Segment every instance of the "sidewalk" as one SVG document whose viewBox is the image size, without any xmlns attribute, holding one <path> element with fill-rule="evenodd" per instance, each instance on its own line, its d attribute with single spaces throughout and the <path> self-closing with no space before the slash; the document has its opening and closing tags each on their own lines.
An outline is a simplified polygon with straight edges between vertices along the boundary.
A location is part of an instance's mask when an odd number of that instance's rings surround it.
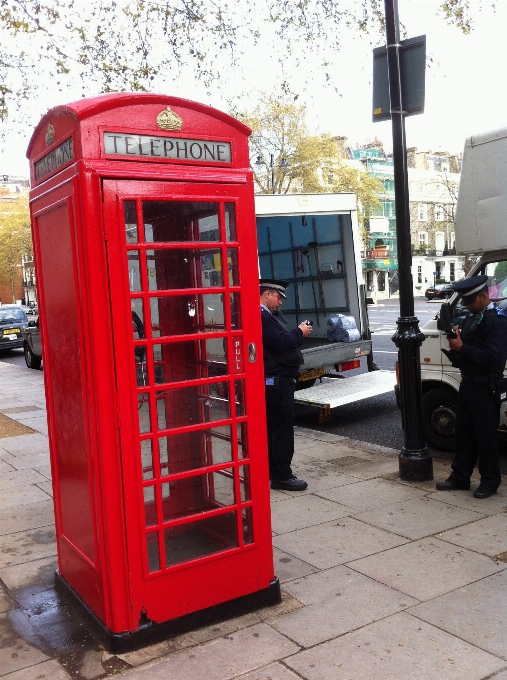
<svg viewBox="0 0 507 680">
<path fill-rule="evenodd" d="M 129 654 L 111 655 L 104 651 L 56 596 L 52 583 L 56 566 L 50 474 L 42 372 L 0 362 L 0 677 L 12 680 L 94 680 L 120 674 L 126 680 L 331 680 L 455 680 L 507 679 L 507 484 L 488 500 L 475 500 L 471 492 L 436 492 L 434 483 L 409 484 L 398 481 L 398 452 L 362 444 L 334 435 L 296 427 L 296 473 L 310 484 L 303 493 L 271 492 L 275 570 L 283 586 L 282 604 L 186 634 Z M 445 479 L 449 468 L 434 460 L 435 478 Z"/>
</svg>

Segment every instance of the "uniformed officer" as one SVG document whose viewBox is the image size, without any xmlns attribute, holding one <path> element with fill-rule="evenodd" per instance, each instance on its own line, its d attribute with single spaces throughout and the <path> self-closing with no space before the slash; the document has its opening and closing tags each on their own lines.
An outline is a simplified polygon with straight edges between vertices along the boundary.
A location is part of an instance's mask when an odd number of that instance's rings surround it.
<svg viewBox="0 0 507 680">
<path fill-rule="evenodd" d="M 287 281 L 279 281 L 272 279 L 260 279 L 260 295 L 265 381 L 269 465 L 271 488 L 293 491 L 299 491 L 307 488 L 307 483 L 297 478 L 292 472 L 291 465 L 294 452 L 294 394 L 299 368 L 304 362 L 300 347 L 304 338 L 310 334 L 312 329 L 311 325 L 305 321 L 293 330 L 289 329 L 279 309 L 286 297 Z"/>
<path fill-rule="evenodd" d="M 456 407 L 455 454 L 452 464 L 452 473 L 446 481 L 435 483 L 438 490 L 470 489 L 470 476 L 477 461 L 480 475 L 480 484 L 473 494 L 475 498 L 484 499 L 496 493 L 501 481 L 499 462 L 498 424 L 500 411 L 497 396 L 498 385 L 503 376 L 507 357 L 507 316 L 490 301 L 486 274 L 469 278 L 454 285 L 454 290 L 460 294 L 469 313 L 459 325 L 454 327 L 456 338 L 448 338 L 450 350 L 446 352 L 455 367 L 459 368 L 462 375 Z"/>
</svg>

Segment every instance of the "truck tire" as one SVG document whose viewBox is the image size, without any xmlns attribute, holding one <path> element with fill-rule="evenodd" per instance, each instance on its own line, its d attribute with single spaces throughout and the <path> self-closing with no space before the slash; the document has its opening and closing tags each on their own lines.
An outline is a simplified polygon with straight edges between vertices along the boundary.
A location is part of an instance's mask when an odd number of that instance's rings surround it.
<svg viewBox="0 0 507 680">
<path fill-rule="evenodd" d="M 26 342 L 24 345 L 24 352 L 25 360 L 27 367 L 33 369 L 38 370 L 41 366 L 41 358 L 34 354 L 31 349 Z"/>
<path fill-rule="evenodd" d="M 425 438 L 429 446 L 438 450 L 453 452 L 455 447 L 454 439 L 455 427 L 455 409 L 457 397 L 457 393 L 450 389 L 442 388 L 434 388 L 423 394 L 422 401 L 423 423 Z"/>
</svg>

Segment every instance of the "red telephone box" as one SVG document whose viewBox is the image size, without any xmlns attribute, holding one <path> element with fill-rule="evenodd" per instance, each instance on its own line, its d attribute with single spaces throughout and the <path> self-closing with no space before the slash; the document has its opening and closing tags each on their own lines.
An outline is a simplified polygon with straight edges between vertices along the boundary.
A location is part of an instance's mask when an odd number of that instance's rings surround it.
<svg viewBox="0 0 507 680">
<path fill-rule="evenodd" d="M 274 576 L 272 554 L 253 182 L 248 153 L 248 127 L 211 107 L 176 98 L 142 93 L 121 93 L 86 99 L 50 110 L 37 126 L 28 149 L 32 186 L 30 197 L 41 323 L 58 549 L 57 583 L 84 607 L 112 649 L 126 649 L 199 622 L 203 613 L 223 616 L 226 607 L 252 607 L 280 601 L 279 584 Z"/>
</svg>

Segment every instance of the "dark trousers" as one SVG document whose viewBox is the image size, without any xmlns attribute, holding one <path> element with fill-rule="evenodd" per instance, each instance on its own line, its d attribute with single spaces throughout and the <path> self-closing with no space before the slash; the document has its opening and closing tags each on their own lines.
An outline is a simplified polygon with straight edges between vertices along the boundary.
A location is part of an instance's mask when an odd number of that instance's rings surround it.
<svg viewBox="0 0 507 680">
<path fill-rule="evenodd" d="M 276 386 L 266 386 L 266 400 L 268 447 L 270 479 L 274 481 L 284 481 L 290 478 L 292 474 L 291 464 L 294 452 L 294 432 L 293 428 L 294 416 L 294 405 L 295 379 L 284 377 L 278 377 Z"/>
<path fill-rule="evenodd" d="M 501 482 L 499 459 L 498 427 L 500 410 L 494 394 L 488 384 L 472 384 L 461 382 L 456 407 L 455 455 L 453 460 L 451 478 L 461 483 L 468 483 L 477 461 L 482 485 L 491 490 L 496 490 Z"/>
</svg>

